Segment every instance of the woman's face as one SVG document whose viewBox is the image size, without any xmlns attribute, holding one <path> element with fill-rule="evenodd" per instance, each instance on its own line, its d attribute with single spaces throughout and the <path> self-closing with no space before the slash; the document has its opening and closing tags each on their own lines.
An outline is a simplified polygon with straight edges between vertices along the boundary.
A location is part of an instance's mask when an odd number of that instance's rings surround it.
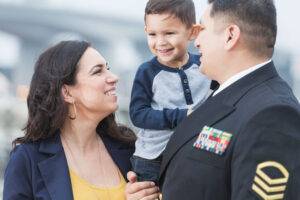
<svg viewBox="0 0 300 200">
<path fill-rule="evenodd" d="M 106 116 L 117 110 L 118 104 L 117 106 L 116 85 L 118 78 L 115 74 L 111 73 L 108 69 L 107 62 L 100 53 L 93 48 L 89 47 L 85 52 L 79 61 L 78 74 L 77 72 L 75 84 L 69 88 L 71 94 L 74 100 L 77 109 L 77 113 L 79 113 L 82 115 L 89 115 L 89 113 L 92 113 L 103 116 Z"/>
</svg>

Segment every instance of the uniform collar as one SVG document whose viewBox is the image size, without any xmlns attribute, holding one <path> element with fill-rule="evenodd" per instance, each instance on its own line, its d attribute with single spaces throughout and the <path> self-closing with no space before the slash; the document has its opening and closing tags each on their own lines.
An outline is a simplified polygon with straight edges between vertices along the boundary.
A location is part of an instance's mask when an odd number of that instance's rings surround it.
<svg viewBox="0 0 300 200">
<path fill-rule="evenodd" d="M 214 93 L 213 96 L 214 96 L 219 93 L 223 90 L 231 85 L 235 82 L 247 75 L 256 70 L 262 67 L 271 62 L 271 58 L 270 60 L 264 62 L 251 67 L 238 73 L 234 75 L 228 79 L 222 84 L 220 86 Z"/>
<path fill-rule="evenodd" d="M 278 76 L 278 74 L 276 70 L 273 62 L 272 61 L 260 67 L 259 68 L 252 72 L 247 74 L 241 78 L 234 82 L 229 86 L 223 89 L 222 92 L 216 94 L 213 98 L 214 99 L 219 99 L 223 102 L 224 102 L 228 105 L 232 105 L 236 104 L 239 100 L 241 98 L 250 90 L 263 82 L 264 82 L 274 77 Z"/>
</svg>

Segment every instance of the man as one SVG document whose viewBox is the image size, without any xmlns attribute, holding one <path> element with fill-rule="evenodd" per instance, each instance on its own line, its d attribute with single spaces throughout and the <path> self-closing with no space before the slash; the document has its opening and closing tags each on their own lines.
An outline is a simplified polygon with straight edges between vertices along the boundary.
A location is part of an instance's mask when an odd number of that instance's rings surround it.
<svg viewBox="0 0 300 200">
<path fill-rule="evenodd" d="M 164 153 L 160 177 L 160 183 L 163 200 L 251 200 L 264 199 L 273 200 L 282 199 L 295 200 L 300 199 L 300 106 L 290 88 L 278 75 L 271 59 L 274 49 L 277 29 L 276 20 L 276 10 L 272 0 L 209 0 L 209 4 L 201 20 L 201 29 L 195 43 L 202 55 L 201 60 L 201 71 L 212 79 L 217 81 L 220 85 L 210 98 L 180 124 L 168 144 Z"/>
</svg>

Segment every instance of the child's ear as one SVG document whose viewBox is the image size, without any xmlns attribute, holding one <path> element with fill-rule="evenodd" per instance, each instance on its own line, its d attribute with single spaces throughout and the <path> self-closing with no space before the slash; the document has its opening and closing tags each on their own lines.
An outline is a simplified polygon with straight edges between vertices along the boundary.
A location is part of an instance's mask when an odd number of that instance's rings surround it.
<svg viewBox="0 0 300 200">
<path fill-rule="evenodd" d="M 192 40 L 196 39 L 196 38 L 198 35 L 201 29 L 201 25 L 199 24 L 194 24 L 191 29 L 191 34 L 189 40 Z"/>
<path fill-rule="evenodd" d="M 145 24 L 144 29 L 145 33 L 147 33 L 147 28 Z"/>
</svg>

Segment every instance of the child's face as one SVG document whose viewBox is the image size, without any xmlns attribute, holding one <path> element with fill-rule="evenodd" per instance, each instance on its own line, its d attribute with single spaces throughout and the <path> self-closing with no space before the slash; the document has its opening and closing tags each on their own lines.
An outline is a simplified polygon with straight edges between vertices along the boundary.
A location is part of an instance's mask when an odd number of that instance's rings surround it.
<svg viewBox="0 0 300 200">
<path fill-rule="evenodd" d="M 157 56 L 160 63 L 172 67 L 179 67 L 183 65 L 187 62 L 187 49 L 189 41 L 191 40 L 193 36 L 192 32 L 193 28 L 187 28 L 187 26 L 181 22 L 181 20 L 171 15 L 167 14 L 151 14 L 146 16 L 145 27 L 149 47 L 152 53 Z"/>
</svg>

